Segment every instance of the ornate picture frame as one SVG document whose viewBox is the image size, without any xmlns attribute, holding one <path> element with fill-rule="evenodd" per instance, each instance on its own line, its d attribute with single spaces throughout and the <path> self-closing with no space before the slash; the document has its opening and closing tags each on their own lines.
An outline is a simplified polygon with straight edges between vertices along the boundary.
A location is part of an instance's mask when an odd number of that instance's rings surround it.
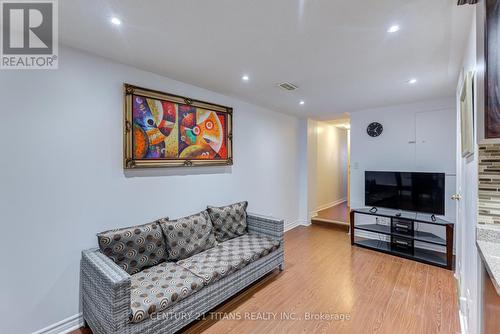
<svg viewBox="0 0 500 334">
<path fill-rule="evenodd" d="M 461 149 L 462 157 L 466 158 L 474 154 L 474 88 L 473 84 L 474 80 L 474 72 L 470 71 L 468 72 L 464 72 L 464 79 L 460 95 L 460 120 L 461 142 Z"/>
<path fill-rule="evenodd" d="M 500 138 L 500 95 L 498 91 L 500 84 L 500 52 L 498 51 L 500 46 L 499 40 L 500 36 L 499 27 L 500 29 L 500 3 L 496 0 L 486 0 L 485 44 L 485 59 L 486 63 L 485 74 L 485 98 L 484 135 L 485 139 L 493 139 Z"/>
<path fill-rule="evenodd" d="M 123 164 L 125 169 L 141 168 L 211 166 L 233 165 L 232 124 L 233 108 L 140 87 L 124 83 L 124 117 L 123 121 L 124 137 L 124 155 Z"/>
</svg>

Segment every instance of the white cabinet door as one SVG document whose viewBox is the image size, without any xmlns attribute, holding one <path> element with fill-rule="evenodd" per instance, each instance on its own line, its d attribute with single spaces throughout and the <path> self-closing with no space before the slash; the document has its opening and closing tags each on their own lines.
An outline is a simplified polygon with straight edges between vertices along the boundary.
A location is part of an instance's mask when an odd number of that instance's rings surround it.
<svg viewBox="0 0 500 334">
<path fill-rule="evenodd" d="M 455 111 L 451 109 L 447 110 L 416 113 L 416 152 L 415 161 L 417 171 L 428 172 L 443 172 L 449 174 L 455 174 L 456 166 L 456 132 Z"/>
</svg>

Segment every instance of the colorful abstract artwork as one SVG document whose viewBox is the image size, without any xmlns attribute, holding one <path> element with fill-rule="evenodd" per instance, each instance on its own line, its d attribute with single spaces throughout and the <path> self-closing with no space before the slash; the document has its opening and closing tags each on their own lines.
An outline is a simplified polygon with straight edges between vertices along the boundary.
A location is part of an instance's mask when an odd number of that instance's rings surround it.
<svg viewBox="0 0 500 334">
<path fill-rule="evenodd" d="M 146 90 L 135 86 L 125 85 L 126 110 L 125 121 L 125 168 L 145 167 L 186 166 L 224 164 L 232 164 L 232 143 L 231 139 L 232 109 L 225 107 L 158 92 Z"/>
<path fill-rule="evenodd" d="M 487 0 L 485 3 L 486 10 L 485 43 L 485 62 L 486 60 L 484 88 L 485 93 L 484 126 L 484 139 L 495 139 L 500 138 L 500 48 L 500 2 L 496 0 Z"/>
</svg>

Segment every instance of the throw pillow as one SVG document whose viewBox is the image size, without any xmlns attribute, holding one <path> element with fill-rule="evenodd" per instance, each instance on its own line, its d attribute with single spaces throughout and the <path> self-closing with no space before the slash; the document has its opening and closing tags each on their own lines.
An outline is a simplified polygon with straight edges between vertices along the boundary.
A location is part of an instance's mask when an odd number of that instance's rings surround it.
<svg viewBox="0 0 500 334">
<path fill-rule="evenodd" d="M 216 245 L 216 240 L 213 231 L 213 227 L 208 214 L 205 210 L 197 214 L 175 220 L 162 219 L 160 224 L 166 239 L 168 258 L 171 261 L 178 261 L 192 256 Z"/>
<path fill-rule="evenodd" d="M 142 269 L 153 266 L 165 261 L 165 242 L 160 228 L 157 221 L 147 224 L 119 229 L 102 232 L 97 234 L 98 242 L 101 251 L 118 265 L 131 275 L 140 272 Z"/>
<path fill-rule="evenodd" d="M 248 202 L 244 201 L 245 202 L 236 203 L 231 205 L 220 207 L 216 207 L 208 206 L 207 210 L 214 226 L 215 235 L 218 242 L 222 242 L 245 234 L 247 229 L 246 210 Z"/>
</svg>

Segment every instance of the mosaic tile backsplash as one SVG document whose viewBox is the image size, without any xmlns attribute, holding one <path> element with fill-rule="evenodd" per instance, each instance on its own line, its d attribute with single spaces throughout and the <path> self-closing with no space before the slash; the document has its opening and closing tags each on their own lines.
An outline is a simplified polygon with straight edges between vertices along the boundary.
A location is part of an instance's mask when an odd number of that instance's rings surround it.
<svg viewBox="0 0 500 334">
<path fill-rule="evenodd" d="M 500 144 L 479 145 L 479 190 L 478 195 L 479 199 L 478 222 L 481 224 L 496 224 L 500 225 Z"/>
</svg>

